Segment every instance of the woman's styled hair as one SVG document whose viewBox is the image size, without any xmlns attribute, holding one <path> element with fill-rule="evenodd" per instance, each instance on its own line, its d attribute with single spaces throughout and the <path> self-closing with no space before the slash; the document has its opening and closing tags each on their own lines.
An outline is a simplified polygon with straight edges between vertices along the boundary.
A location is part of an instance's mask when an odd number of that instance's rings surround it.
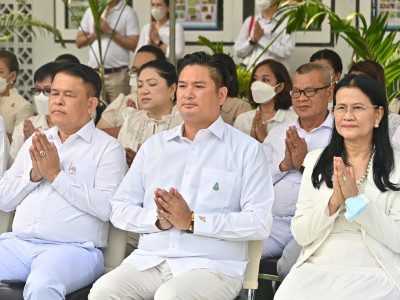
<svg viewBox="0 0 400 300">
<path fill-rule="evenodd" d="M 355 63 L 353 63 L 348 72 L 348 74 L 350 74 L 354 72 L 357 72 L 365 74 L 370 76 L 376 80 L 377 80 L 380 85 L 385 89 L 386 89 L 385 79 L 385 75 L 383 67 L 378 63 L 377 62 L 366 60 L 368 61 L 362 61 Z"/>
<path fill-rule="evenodd" d="M 173 84 L 177 84 L 178 80 L 177 79 L 177 73 L 175 67 L 170 63 L 166 61 L 159 60 L 155 60 L 147 63 L 142 66 L 138 72 L 138 77 L 140 76 L 141 72 L 145 69 L 150 68 L 155 69 L 159 76 L 166 80 L 167 84 L 168 88 L 169 87 Z"/>
<path fill-rule="evenodd" d="M 384 90 L 378 82 L 370 76 L 364 75 L 346 75 L 335 87 L 334 92 L 333 105 L 336 106 L 336 96 L 338 91 L 342 88 L 357 88 L 369 98 L 372 104 L 383 107 L 384 113 L 378 128 L 373 129 L 372 145 L 375 149 L 375 153 L 373 159 L 373 166 L 372 171 L 375 184 L 380 191 L 384 192 L 388 190 L 400 190 L 400 187 L 396 184 L 389 181 L 389 176 L 394 167 L 394 157 L 393 150 L 390 143 L 388 131 L 388 108 Z M 344 143 L 344 139 L 338 132 L 334 123 L 330 142 L 324 150 L 318 160 L 314 168 L 312 175 L 312 182 L 314 187 L 319 189 L 324 180 L 329 188 L 333 187 L 332 177 L 333 173 L 333 156 L 342 157 L 347 165 L 347 157 Z"/>
<path fill-rule="evenodd" d="M 254 106 L 258 106 L 258 103 L 254 102 L 253 97 L 251 91 L 251 84 L 255 81 L 254 76 L 255 73 L 259 67 L 266 65 L 270 68 L 276 79 L 278 83 L 284 83 L 284 89 L 280 93 L 276 94 L 275 102 L 274 106 L 275 110 L 282 109 L 289 109 L 292 104 L 291 99 L 290 92 L 292 88 L 292 82 L 289 74 L 285 66 L 281 63 L 272 59 L 266 59 L 257 64 L 253 71 L 251 75 L 247 96 L 249 100 Z"/>
<path fill-rule="evenodd" d="M 19 65 L 18 60 L 14 53 L 11 52 L 6 50 L 0 50 L 0 59 L 2 59 L 5 61 L 10 73 L 14 71 L 18 74 L 19 70 Z"/>
</svg>

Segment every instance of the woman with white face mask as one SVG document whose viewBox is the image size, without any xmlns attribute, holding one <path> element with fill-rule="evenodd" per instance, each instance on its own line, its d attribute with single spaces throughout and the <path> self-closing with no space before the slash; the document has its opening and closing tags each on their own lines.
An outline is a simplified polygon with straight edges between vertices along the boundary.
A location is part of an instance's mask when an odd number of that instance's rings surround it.
<svg viewBox="0 0 400 300">
<path fill-rule="evenodd" d="M 49 107 L 48 103 L 51 89 L 51 83 L 53 75 L 56 73 L 59 63 L 51 62 L 40 67 L 34 74 L 35 87 L 30 88 L 34 101 L 34 105 L 38 114 L 26 119 L 15 127 L 12 137 L 12 141 L 10 149 L 10 165 L 14 161 L 19 151 L 26 139 L 27 139 L 37 130 L 42 132 L 54 126 L 49 115 Z"/>
<path fill-rule="evenodd" d="M 12 52 L 4 50 L 0 50 L 0 115 L 3 116 L 7 134 L 7 135 L 11 144 L 12 139 L 12 134 L 15 126 L 22 122 L 24 119 L 28 118 L 34 114 L 33 106 L 18 93 L 17 89 L 13 87 L 13 84 L 16 80 L 19 70 L 17 57 Z"/>
<path fill-rule="evenodd" d="M 140 49 L 144 45 L 154 45 L 160 48 L 165 54 L 168 59 L 169 57 L 169 0 L 151 0 L 151 17 L 152 21 L 148 24 L 144 25 L 141 31 L 140 36 L 136 49 Z M 176 34 L 175 39 L 175 43 L 176 57 L 177 59 L 183 56 L 185 42 L 184 37 L 184 33 L 182 25 L 176 22 L 175 29 Z"/>
<path fill-rule="evenodd" d="M 279 125 L 295 120 L 297 117 L 296 113 L 290 109 L 291 103 L 291 98 L 289 93 L 292 87 L 292 83 L 287 70 L 283 64 L 274 60 L 268 59 L 258 64 L 253 71 L 249 85 L 248 98 L 253 105 L 257 107 L 256 109 L 239 115 L 234 123 L 234 127 L 253 137 L 262 143 L 271 129 Z"/>
</svg>

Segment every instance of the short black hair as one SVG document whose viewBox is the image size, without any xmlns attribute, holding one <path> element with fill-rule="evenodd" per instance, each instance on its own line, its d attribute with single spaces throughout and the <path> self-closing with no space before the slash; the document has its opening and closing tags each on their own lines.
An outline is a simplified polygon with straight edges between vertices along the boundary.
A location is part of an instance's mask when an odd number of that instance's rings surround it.
<svg viewBox="0 0 400 300">
<path fill-rule="evenodd" d="M 15 54 L 9 51 L 5 50 L 0 50 L 0 59 L 4 59 L 10 72 L 10 73 L 14 71 L 18 74 L 19 70 L 19 67 L 18 60 Z"/>
<path fill-rule="evenodd" d="M 230 79 L 231 79 L 230 85 L 228 88 L 228 97 L 238 97 L 239 93 L 239 85 L 238 81 L 237 76 L 236 66 L 233 60 L 229 55 L 222 53 L 220 54 L 214 54 L 213 56 L 221 60 L 225 65 L 230 75 Z"/>
<path fill-rule="evenodd" d="M 99 74 L 92 68 L 88 66 L 83 64 L 71 63 L 65 64 L 60 64 L 57 72 L 53 75 L 52 80 L 53 81 L 56 74 L 61 73 L 65 73 L 69 75 L 81 78 L 84 82 L 90 86 L 91 92 L 89 89 L 88 94 L 90 96 L 94 96 L 99 98 L 102 87 L 102 83 Z"/>
<path fill-rule="evenodd" d="M 57 71 L 59 67 L 59 64 L 55 62 L 50 62 L 46 64 L 45 64 L 37 69 L 34 74 L 34 83 L 43 81 L 47 76 L 50 76 L 52 78 L 53 76 Z"/>
<path fill-rule="evenodd" d="M 223 86 L 229 88 L 230 84 L 230 76 L 228 71 L 224 63 L 219 59 L 215 57 L 211 56 L 207 54 L 204 51 L 194 52 L 195 53 L 185 55 L 184 57 L 179 59 L 177 65 L 178 75 L 178 79 L 181 72 L 186 66 L 192 66 L 197 65 L 206 67 L 209 69 L 211 78 L 214 82 L 217 89 Z"/>
<path fill-rule="evenodd" d="M 340 57 L 335 51 L 328 49 L 324 49 L 316 52 L 310 57 L 310 62 L 316 62 L 314 61 L 323 59 L 328 61 L 333 69 L 335 73 L 342 73 L 343 67 L 342 61 Z"/>
<path fill-rule="evenodd" d="M 80 63 L 79 59 L 73 55 L 71 54 L 61 54 L 63 55 L 59 55 L 55 60 L 56 63 Z"/>
<path fill-rule="evenodd" d="M 161 77 L 167 81 L 167 86 L 170 87 L 173 83 L 177 84 L 177 75 L 176 70 L 174 65 L 167 61 L 158 60 L 154 60 L 147 63 L 142 66 L 138 72 L 138 77 L 139 77 L 142 71 L 147 68 L 152 68 L 156 70 L 156 71 L 159 75 Z"/>
<path fill-rule="evenodd" d="M 144 45 L 138 50 L 136 54 L 143 52 L 150 53 L 152 53 L 156 58 L 156 60 L 161 60 L 166 61 L 166 57 L 164 53 L 160 48 L 153 45 Z"/>
</svg>

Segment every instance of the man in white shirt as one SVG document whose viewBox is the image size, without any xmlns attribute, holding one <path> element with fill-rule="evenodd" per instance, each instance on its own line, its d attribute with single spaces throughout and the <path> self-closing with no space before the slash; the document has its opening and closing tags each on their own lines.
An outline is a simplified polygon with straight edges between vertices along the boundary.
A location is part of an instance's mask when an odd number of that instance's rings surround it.
<svg viewBox="0 0 400 300">
<path fill-rule="evenodd" d="M 16 210 L 13 226 L 13 231 L 0 235 L 0 280 L 11 279 L 26 281 L 24 292 L 24 299 L 64 299 L 66 294 L 92 283 L 104 273 L 103 255 L 99 248 L 107 246 L 108 224 L 111 208 L 110 201 L 123 177 L 125 168 L 125 157 L 123 148 L 116 140 L 96 128 L 90 116 L 96 108 L 101 88 L 100 76 L 91 68 L 80 64 L 67 64 L 61 66 L 53 78 L 49 100 L 49 115 L 56 126 L 42 133 L 38 131 L 26 141 L 19 152 L 13 165 L 0 181 L 0 209 L 4 211 Z"/>
<path fill-rule="evenodd" d="M 120 93 L 127 94 L 130 92 L 129 79 L 127 72 L 130 60 L 129 51 L 135 52 L 139 37 L 139 28 L 138 19 L 135 11 L 123 1 L 117 0 L 111 0 L 99 21 L 102 35 L 101 43 L 102 49 L 102 55 L 105 61 L 104 70 L 105 78 L 105 84 L 104 88 L 108 99 L 102 99 L 109 103 L 115 99 Z M 99 46 L 96 34 L 94 31 L 94 19 L 90 8 L 88 8 L 81 21 L 81 25 L 75 41 L 77 47 L 80 48 L 91 45 L 91 49 L 89 53 L 89 66 L 98 70 L 100 58 Z"/>
<path fill-rule="evenodd" d="M 329 142 L 333 124 L 333 118 L 328 109 L 328 103 L 332 101 L 333 88 L 329 71 L 325 66 L 315 63 L 307 63 L 297 69 L 293 79 L 293 88 L 291 93 L 293 109 L 299 115 L 297 120 L 277 127 L 271 130 L 263 144 L 264 151 L 270 168 L 274 184 L 274 190 L 275 198 L 272 211 L 274 216 L 271 234 L 264 244 L 262 258 L 280 258 L 284 249 L 293 238 L 290 229 L 290 222 L 295 212 L 298 194 L 302 176 L 303 161 L 308 152 L 316 149 L 325 147 Z M 294 254 L 296 260 L 298 255 Z"/>
<path fill-rule="evenodd" d="M 270 211 L 273 199 L 273 189 L 269 170 L 261 145 L 251 138 L 225 123 L 220 116 L 220 107 L 226 99 L 229 78 L 227 70 L 221 61 L 202 52 L 185 55 L 178 63 L 178 75 L 177 106 L 185 123 L 173 129 L 154 135 L 142 145 L 131 167 L 112 201 L 113 209 L 111 219 L 116 227 L 141 234 L 138 247 L 120 266 L 97 281 L 91 291 L 89 299 L 202 299 L 234 299 L 241 289 L 244 272 L 248 261 L 248 240 L 264 240 L 269 234 L 272 218 Z"/>
</svg>

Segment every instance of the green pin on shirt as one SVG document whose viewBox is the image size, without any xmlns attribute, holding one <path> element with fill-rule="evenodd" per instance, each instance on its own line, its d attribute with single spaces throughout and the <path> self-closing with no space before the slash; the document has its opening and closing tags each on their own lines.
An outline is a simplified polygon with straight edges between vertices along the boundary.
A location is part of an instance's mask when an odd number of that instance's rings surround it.
<svg viewBox="0 0 400 300">
<path fill-rule="evenodd" d="M 217 181 L 213 187 L 213 190 L 218 191 L 220 190 L 218 182 Z"/>
</svg>

